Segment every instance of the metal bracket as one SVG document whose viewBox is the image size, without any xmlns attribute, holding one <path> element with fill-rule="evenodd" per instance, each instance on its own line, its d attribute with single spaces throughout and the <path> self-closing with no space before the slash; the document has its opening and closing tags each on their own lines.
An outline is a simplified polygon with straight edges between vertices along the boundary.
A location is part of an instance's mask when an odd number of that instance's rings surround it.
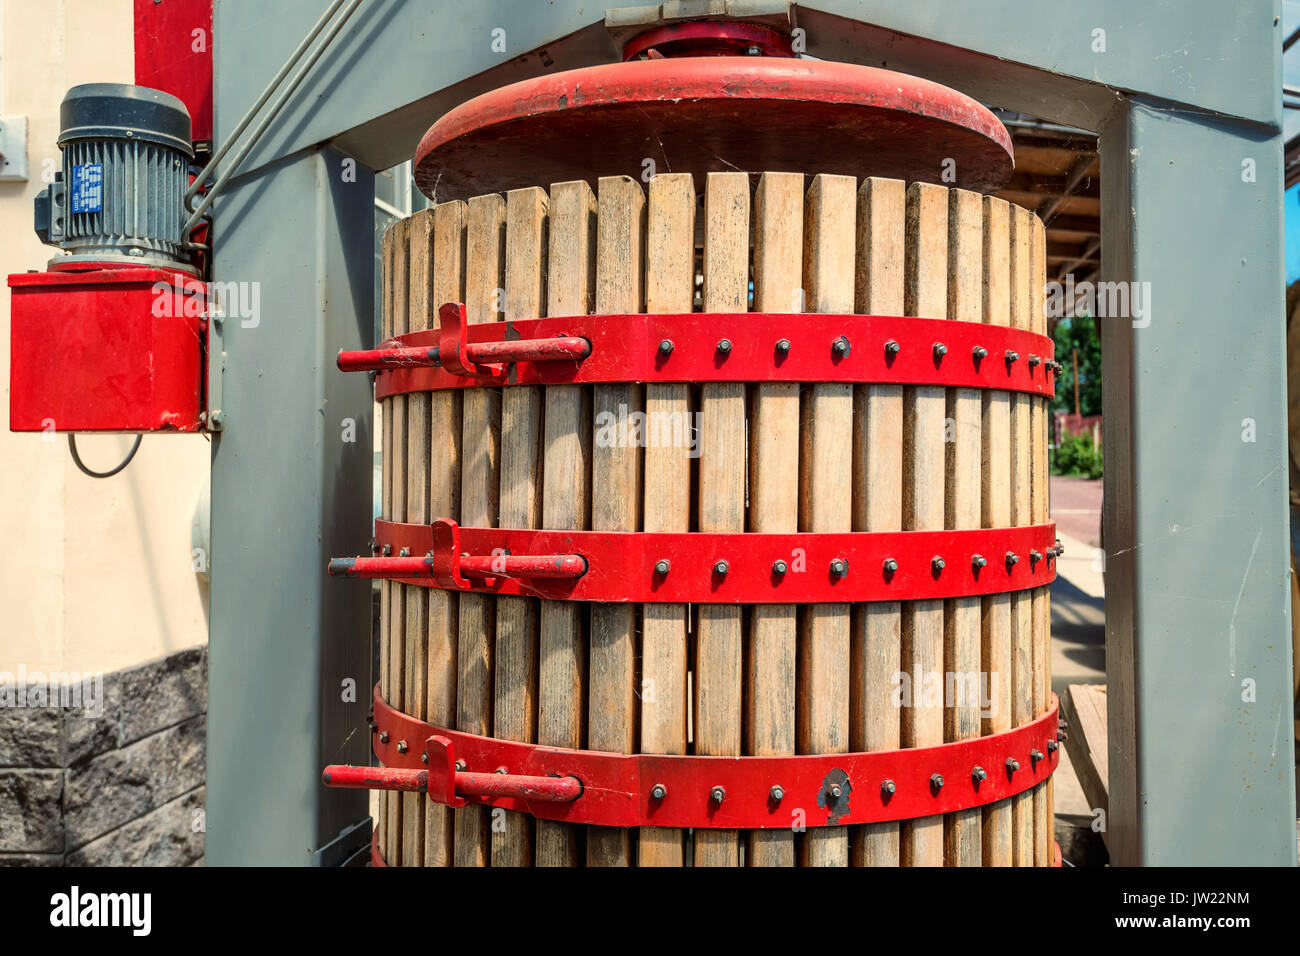
<svg viewBox="0 0 1300 956">
<path fill-rule="evenodd" d="M 357 578 L 382 578 L 420 586 L 552 599 L 620 603 L 694 603 L 717 604 L 812 603 L 923 600 L 1002 593 L 1044 586 L 1055 579 L 1055 523 L 1024 527 L 933 531 L 824 533 L 670 533 L 463 528 L 445 517 L 430 525 L 375 521 L 375 546 L 383 556 L 332 559 L 329 574 Z"/>
<path fill-rule="evenodd" d="M 226 359 L 226 352 L 224 346 L 224 311 L 210 299 L 208 304 L 206 354 L 206 408 L 203 414 L 207 430 L 211 432 L 221 431 L 224 427 L 224 417 L 222 395 L 222 382 Z"/>
</svg>

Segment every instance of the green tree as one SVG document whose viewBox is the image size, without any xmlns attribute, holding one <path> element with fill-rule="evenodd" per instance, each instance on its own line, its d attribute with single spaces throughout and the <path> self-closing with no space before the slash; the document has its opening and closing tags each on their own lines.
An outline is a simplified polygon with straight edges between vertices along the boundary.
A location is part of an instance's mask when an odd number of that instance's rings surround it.
<svg viewBox="0 0 1300 956">
<path fill-rule="evenodd" d="M 1064 367 L 1057 378 L 1056 396 L 1050 408 L 1070 413 L 1074 412 L 1074 376 L 1072 350 L 1077 350 L 1078 364 L 1080 411 L 1083 416 L 1100 415 L 1102 410 L 1101 367 L 1101 348 L 1096 319 L 1090 316 L 1073 317 L 1058 321 L 1053 333 L 1056 360 Z"/>
</svg>

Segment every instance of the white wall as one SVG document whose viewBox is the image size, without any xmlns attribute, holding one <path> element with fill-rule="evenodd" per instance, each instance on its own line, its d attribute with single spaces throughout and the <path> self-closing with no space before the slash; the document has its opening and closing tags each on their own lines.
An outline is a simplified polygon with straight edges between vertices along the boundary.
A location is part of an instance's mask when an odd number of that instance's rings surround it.
<svg viewBox="0 0 1300 956">
<path fill-rule="evenodd" d="M 108 480 L 85 478 L 72 464 L 63 435 L 51 442 L 36 434 L 14 434 L 7 431 L 10 372 L 8 288 L 0 290 L 0 542 L 0 670 L 112 671 L 207 641 L 206 596 L 194 574 L 191 553 L 191 522 L 208 474 L 210 444 L 198 435 L 146 435 L 137 457 L 125 471 Z M 0 114 L 28 116 L 29 182 L 0 184 L 0 275 L 43 268 L 55 250 L 38 242 L 31 228 L 33 198 L 46 184 L 41 177 L 46 159 L 58 168 L 58 107 L 66 88 L 83 82 L 133 82 L 132 0 L 0 0 Z M 115 465 L 130 447 L 130 436 L 84 436 L 77 441 L 84 462 L 100 471 Z"/>
</svg>

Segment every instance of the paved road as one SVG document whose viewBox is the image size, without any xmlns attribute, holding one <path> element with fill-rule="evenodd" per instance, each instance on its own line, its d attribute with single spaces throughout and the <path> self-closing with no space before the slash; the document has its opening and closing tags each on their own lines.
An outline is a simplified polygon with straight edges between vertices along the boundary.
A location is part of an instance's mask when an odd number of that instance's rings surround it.
<svg viewBox="0 0 1300 956">
<path fill-rule="evenodd" d="M 1102 496 L 1102 480 L 1051 476 L 1050 481 L 1050 503 L 1051 515 L 1062 532 L 1088 545 L 1096 547 L 1100 542 L 1100 527 Z"/>
</svg>

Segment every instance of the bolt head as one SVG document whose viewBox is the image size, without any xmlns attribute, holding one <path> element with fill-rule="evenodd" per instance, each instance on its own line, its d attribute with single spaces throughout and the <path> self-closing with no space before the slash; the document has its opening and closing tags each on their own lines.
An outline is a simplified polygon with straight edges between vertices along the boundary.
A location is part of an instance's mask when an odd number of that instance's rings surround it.
<svg viewBox="0 0 1300 956">
<path fill-rule="evenodd" d="M 979 766 L 973 767 L 972 776 L 977 783 L 987 778 L 987 771 L 983 768 Z"/>
<path fill-rule="evenodd" d="M 941 572 L 945 566 L 945 562 L 941 556 L 935 556 L 932 560 L 932 570 L 936 573 Z"/>
<path fill-rule="evenodd" d="M 972 355 L 977 361 L 986 358 L 988 353 L 986 348 L 981 346 L 975 346 L 972 351 Z"/>
<path fill-rule="evenodd" d="M 888 558 L 883 563 L 883 571 L 887 574 L 895 573 L 898 569 L 898 563 L 896 559 Z"/>
<path fill-rule="evenodd" d="M 381 731 L 379 738 L 381 743 L 386 744 L 389 742 L 389 735 L 387 731 Z"/>
<path fill-rule="evenodd" d="M 840 336 L 833 341 L 832 346 L 832 350 L 835 355 L 840 356 L 846 356 L 850 354 L 851 350 L 851 346 L 848 338 L 844 336 Z"/>
<path fill-rule="evenodd" d="M 831 784 L 827 789 L 828 795 L 833 799 L 838 799 L 842 794 L 842 787 L 838 784 Z"/>
<path fill-rule="evenodd" d="M 717 351 L 722 354 L 728 354 L 732 349 L 732 342 L 728 339 L 724 338 L 719 340 L 716 346 Z"/>
<path fill-rule="evenodd" d="M 933 347 L 933 353 L 936 359 L 940 359 L 946 355 L 947 351 L 947 347 L 942 343 L 935 343 Z"/>
<path fill-rule="evenodd" d="M 1040 761 L 1044 759 L 1044 755 L 1041 751 L 1037 749 L 1032 749 L 1030 755 L 1032 760 L 1036 762 Z"/>
<path fill-rule="evenodd" d="M 771 801 L 779 803 L 784 799 L 785 793 L 784 788 L 779 785 L 773 785 L 769 791 L 769 797 Z"/>
<path fill-rule="evenodd" d="M 408 746 L 406 740 L 399 740 L 396 748 L 398 752 L 403 754 L 408 751 Z"/>
<path fill-rule="evenodd" d="M 461 772 L 465 771 L 467 766 L 466 762 L 459 759 L 455 761 L 454 767 L 456 771 Z"/>
<path fill-rule="evenodd" d="M 1049 753 L 1055 753 L 1059 746 L 1058 741 L 1052 740 L 1047 742 L 1047 749 Z"/>
<path fill-rule="evenodd" d="M 939 772 L 931 775 L 930 781 L 931 787 L 936 790 L 942 789 L 945 782 L 943 776 Z"/>
<path fill-rule="evenodd" d="M 786 561 L 779 559 L 773 563 L 772 568 L 773 573 L 779 576 L 786 574 L 788 570 L 788 565 Z"/>
<path fill-rule="evenodd" d="M 715 573 L 725 576 L 729 570 L 729 563 L 725 560 L 719 560 L 715 562 L 714 569 Z"/>
<path fill-rule="evenodd" d="M 972 557 L 972 567 L 976 570 L 981 569 L 987 565 L 987 559 L 981 555 L 977 554 Z"/>
<path fill-rule="evenodd" d="M 725 789 L 721 786 L 714 786 L 710 791 L 710 797 L 712 801 L 719 804 L 722 803 L 726 795 Z"/>
<path fill-rule="evenodd" d="M 775 347 L 778 354 L 785 355 L 789 353 L 792 345 L 788 339 L 782 338 L 777 342 Z"/>
<path fill-rule="evenodd" d="M 1006 562 L 1008 569 L 1017 564 L 1020 557 L 1013 552 L 1007 552 L 1006 557 Z"/>
<path fill-rule="evenodd" d="M 667 559 L 661 559 L 656 562 L 654 569 L 656 574 L 665 575 L 670 571 L 670 561 Z"/>
<path fill-rule="evenodd" d="M 901 350 L 901 345 L 896 341 L 890 340 L 885 343 L 885 349 L 886 355 L 890 356 L 897 355 Z"/>
<path fill-rule="evenodd" d="M 421 757 L 421 762 L 427 765 L 429 761 L 429 757 L 427 751 L 426 752 L 422 752 Z"/>
<path fill-rule="evenodd" d="M 391 556 L 392 552 L 392 548 L 391 544 L 385 544 L 382 548 L 382 555 L 386 557 Z"/>
<path fill-rule="evenodd" d="M 848 563 L 846 559 L 840 558 L 836 558 L 831 561 L 830 566 L 830 572 L 836 577 L 843 577 L 847 575 L 848 569 Z"/>
<path fill-rule="evenodd" d="M 1014 362 L 1018 361 L 1019 357 L 1018 352 L 1011 350 L 1007 350 L 1005 353 L 1005 357 L 1007 362 Z"/>
<path fill-rule="evenodd" d="M 1041 361 L 1040 357 L 1031 353 L 1028 357 L 1028 363 L 1030 367 L 1036 367 Z"/>
<path fill-rule="evenodd" d="M 1007 770 L 1014 773 L 1020 769 L 1020 766 L 1017 759 L 1013 758 L 1007 758 L 1005 765 Z"/>
<path fill-rule="evenodd" d="M 410 557 L 410 548 L 404 547 L 399 551 L 399 556 L 404 557 Z"/>
<path fill-rule="evenodd" d="M 651 790 L 651 797 L 656 801 L 661 801 L 665 799 L 667 791 L 665 785 L 661 784 L 655 784 Z"/>
<path fill-rule="evenodd" d="M 664 339 L 659 343 L 658 350 L 662 355 L 668 355 L 672 353 L 674 349 L 674 343 L 668 339 Z"/>
<path fill-rule="evenodd" d="M 896 791 L 896 785 L 894 781 L 890 779 L 885 779 L 881 785 L 881 791 L 884 796 L 892 796 Z"/>
</svg>

